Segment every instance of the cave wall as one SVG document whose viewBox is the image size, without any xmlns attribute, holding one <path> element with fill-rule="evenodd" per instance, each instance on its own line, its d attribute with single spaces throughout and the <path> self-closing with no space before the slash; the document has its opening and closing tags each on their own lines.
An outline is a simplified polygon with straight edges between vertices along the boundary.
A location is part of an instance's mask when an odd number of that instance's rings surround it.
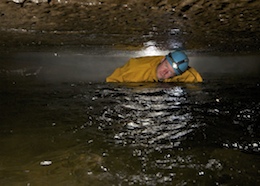
<svg viewBox="0 0 260 186">
<path fill-rule="evenodd" d="M 10 0 L 4 0 L 0 2 L 0 19 L 1 23 L 0 27 L 2 46 L 49 45 L 81 45 L 85 46 L 100 45 L 126 47 L 130 48 L 141 47 L 147 42 L 152 41 L 162 48 L 170 49 L 180 47 L 187 49 L 231 51 L 253 51 L 258 52 L 260 47 L 259 44 L 260 35 L 259 18 L 260 1 L 254 0 L 220 0 L 216 1 L 210 0 L 130 0 L 123 1 L 117 0 Z"/>
</svg>

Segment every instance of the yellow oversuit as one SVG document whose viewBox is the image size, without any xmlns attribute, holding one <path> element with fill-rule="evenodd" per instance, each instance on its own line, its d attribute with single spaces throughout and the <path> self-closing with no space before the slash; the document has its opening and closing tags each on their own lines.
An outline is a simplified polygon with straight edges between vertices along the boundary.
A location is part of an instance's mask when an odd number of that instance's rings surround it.
<svg viewBox="0 0 260 186">
<path fill-rule="evenodd" d="M 106 82 L 157 82 L 159 81 L 156 75 L 156 71 L 157 67 L 162 60 L 165 56 L 154 56 L 150 57 L 146 57 L 132 58 L 123 66 L 116 69 L 115 70 L 111 75 L 106 78 Z M 166 79 L 162 82 L 186 82 L 190 83 L 197 82 L 202 82 L 203 80 L 201 76 L 194 68 L 190 67 L 182 74 L 168 79 Z"/>
</svg>

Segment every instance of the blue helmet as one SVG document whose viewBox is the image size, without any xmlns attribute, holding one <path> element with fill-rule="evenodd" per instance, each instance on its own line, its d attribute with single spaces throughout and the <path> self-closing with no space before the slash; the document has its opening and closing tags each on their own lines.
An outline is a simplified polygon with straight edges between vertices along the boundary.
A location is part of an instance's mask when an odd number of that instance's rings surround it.
<svg viewBox="0 0 260 186">
<path fill-rule="evenodd" d="M 167 55 L 166 56 L 167 61 L 168 61 L 173 68 L 176 75 L 179 75 L 186 71 L 188 68 L 188 64 L 189 60 L 187 56 L 184 52 L 180 51 L 173 51 L 175 52 L 171 52 Z"/>
</svg>

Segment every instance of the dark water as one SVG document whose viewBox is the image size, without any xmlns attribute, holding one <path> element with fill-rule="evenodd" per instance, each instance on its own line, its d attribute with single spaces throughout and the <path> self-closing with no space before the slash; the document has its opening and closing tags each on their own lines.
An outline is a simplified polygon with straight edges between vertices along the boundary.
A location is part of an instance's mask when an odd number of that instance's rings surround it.
<svg viewBox="0 0 260 186">
<path fill-rule="evenodd" d="M 133 84 L 109 84 L 101 82 L 83 81 L 79 78 L 55 79 L 54 75 L 65 74 L 63 70 L 57 70 L 50 68 L 43 62 L 32 65 L 28 57 L 29 62 L 20 57 L 20 63 L 10 57 L 2 59 L 0 101 L 0 143 L 1 147 L 0 156 L 0 185 L 173 185 L 260 185 L 260 129 L 259 125 L 260 117 L 260 80 L 258 74 L 222 73 L 203 72 L 204 83 L 198 84 L 151 84 L 147 83 Z M 76 69 L 75 64 L 65 63 L 66 68 Z M 56 69 L 64 69 L 59 64 Z M 78 73 L 74 71 L 70 76 Z M 200 68 L 201 63 L 196 66 Z"/>
</svg>

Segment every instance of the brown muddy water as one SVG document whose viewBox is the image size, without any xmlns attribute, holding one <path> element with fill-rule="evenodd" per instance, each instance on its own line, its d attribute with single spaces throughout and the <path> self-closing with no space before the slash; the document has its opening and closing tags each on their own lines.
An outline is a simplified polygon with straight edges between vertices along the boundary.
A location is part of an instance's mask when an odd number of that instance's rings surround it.
<svg viewBox="0 0 260 186">
<path fill-rule="evenodd" d="M 115 67 L 122 65 L 129 57 L 152 54 L 147 51 L 133 52 L 94 50 L 87 53 L 65 52 L 5 53 L 1 55 L 0 62 L 0 114 L 0 185 L 260 185 L 260 138 L 259 133 L 260 105 L 259 56 L 221 56 L 195 55 L 191 53 L 191 66 L 195 67 L 203 76 L 205 82 L 198 84 L 155 83 L 151 84 L 144 83 L 130 84 L 104 83 L 105 77 L 111 73 Z M 156 51 L 155 55 L 166 54 L 166 51 Z"/>
<path fill-rule="evenodd" d="M 38 0 L 1 0 L 0 5 L 0 163 L 0 185 L 70 185 L 150 185 L 260 185 L 260 138 L 259 134 L 260 88 L 259 75 L 260 69 L 259 0 L 220 0 L 216 1 L 204 0 L 127 0 L 123 2 L 118 0 Z M 105 78 L 117 67 L 122 65 L 131 57 L 151 55 L 165 55 L 168 51 L 179 48 L 187 50 L 191 63 L 203 76 L 205 82 L 197 84 L 145 84 L 122 84 L 104 83 Z"/>
</svg>

